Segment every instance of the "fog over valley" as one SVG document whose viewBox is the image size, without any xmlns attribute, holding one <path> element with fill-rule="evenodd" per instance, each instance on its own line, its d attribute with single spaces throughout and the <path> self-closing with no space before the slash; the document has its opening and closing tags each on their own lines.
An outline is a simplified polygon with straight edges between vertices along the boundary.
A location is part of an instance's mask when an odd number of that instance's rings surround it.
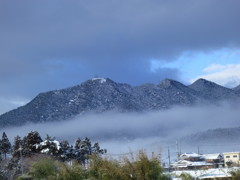
<svg viewBox="0 0 240 180">
<path fill-rule="evenodd" d="M 197 139 L 195 143 L 189 142 L 189 138 L 182 138 L 200 132 L 204 132 L 210 129 L 225 128 L 235 128 L 240 127 L 239 117 L 240 115 L 239 108 L 235 106 L 225 103 L 220 104 L 222 105 L 216 105 L 188 107 L 175 107 L 167 110 L 137 113 L 127 113 L 109 112 L 94 114 L 90 114 L 80 115 L 70 120 L 46 123 L 28 124 L 20 127 L 16 127 L 1 129 L 1 134 L 4 130 L 12 142 L 16 135 L 23 137 L 29 132 L 35 130 L 39 132 L 44 139 L 47 134 L 60 140 L 68 140 L 72 145 L 77 137 L 83 138 L 85 137 L 89 137 L 94 141 L 98 141 L 102 148 L 106 148 L 109 154 L 116 155 L 127 153 L 130 151 L 136 151 L 140 149 L 145 149 L 150 152 L 161 150 L 163 154 L 166 154 L 166 148 L 168 147 L 172 148 L 172 151 L 176 151 L 176 140 L 180 149 L 183 151 L 197 151 L 200 145 L 201 153 L 212 152 L 218 152 L 224 149 L 219 149 L 220 146 L 225 145 L 228 140 L 228 147 L 224 147 L 227 151 L 231 151 L 239 147 L 236 140 L 230 136 L 221 141 L 221 137 L 213 137 L 214 133 L 213 132 L 207 140 Z M 201 138 L 201 134 L 199 137 L 195 135 L 189 137 Z M 218 142 L 213 144 L 214 139 Z"/>
</svg>

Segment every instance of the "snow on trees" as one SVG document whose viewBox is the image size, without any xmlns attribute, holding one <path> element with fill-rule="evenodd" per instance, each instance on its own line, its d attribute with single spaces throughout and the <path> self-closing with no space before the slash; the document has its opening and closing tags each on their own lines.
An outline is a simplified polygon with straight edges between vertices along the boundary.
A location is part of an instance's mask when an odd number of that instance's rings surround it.
<svg viewBox="0 0 240 180">
<path fill-rule="evenodd" d="M 36 131 L 31 131 L 28 135 L 23 138 L 22 147 L 23 148 L 22 152 L 23 156 L 29 156 L 34 153 L 38 153 L 39 151 L 36 147 L 36 145 L 42 142 L 42 140 L 38 132 Z"/>
<path fill-rule="evenodd" d="M 32 155 L 40 153 L 45 154 L 56 157 L 60 160 L 65 161 L 69 161 L 75 159 L 81 164 L 85 164 L 91 154 L 102 154 L 106 153 L 106 149 L 101 149 L 98 143 L 94 143 L 93 146 L 90 139 L 86 137 L 87 138 L 83 139 L 78 138 L 75 142 L 74 146 L 70 145 L 68 141 L 64 140 L 60 142 L 53 138 L 48 135 L 46 135 L 44 142 L 37 131 L 31 131 L 22 139 L 18 136 L 15 137 L 13 146 L 12 157 L 18 160 L 22 154 L 23 157 L 28 157 Z M 11 149 L 11 145 L 5 133 L 3 133 L 3 137 L 0 143 L 0 148 L 1 146 L 0 152 L 7 154 Z"/>
</svg>

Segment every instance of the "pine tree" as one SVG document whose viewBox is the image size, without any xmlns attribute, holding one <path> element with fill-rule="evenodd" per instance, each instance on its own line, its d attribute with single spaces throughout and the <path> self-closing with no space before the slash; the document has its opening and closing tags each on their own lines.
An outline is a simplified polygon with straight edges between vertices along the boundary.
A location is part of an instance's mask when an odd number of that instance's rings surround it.
<svg viewBox="0 0 240 180">
<path fill-rule="evenodd" d="M 74 146 L 74 159 L 75 159 L 81 164 L 83 164 L 85 160 L 85 156 L 83 151 L 82 150 L 82 145 L 83 141 L 79 138 L 77 138 L 77 139 Z"/>
<path fill-rule="evenodd" d="M 23 148 L 23 156 L 29 156 L 33 154 L 34 153 L 38 153 L 39 151 L 40 150 L 36 147 L 42 142 L 42 140 L 38 132 L 36 131 L 31 131 L 28 135 L 23 138 L 23 144 L 22 142 Z"/>
<path fill-rule="evenodd" d="M 17 135 L 14 139 L 13 150 L 12 156 L 15 158 L 20 158 L 20 154 L 21 152 L 19 151 L 23 150 L 19 148 L 22 148 L 22 142 L 21 137 Z"/>
<path fill-rule="evenodd" d="M 91 155 L 92 153 L 92 148 L 90 139 L 86 137 L 82 142 L 81 147 L 82 152 L 86 155 Z"/>
<path fill-rule="evenodd" d="M 51 155 L 57 157 L 61 156 L 62 151 L 60 145 L 60 143 L 59 142 L 54 139 L 56 138 L 51 138 L 48 134 L 45 139 L 46 140 L 41 143 L 40 144 L 38 149 L 39 149 L 41 153 L 43 153 Z"/>
<path fill-rule="evenodd" d="M 76 140 L 74 148 L 79 150 L 81 147 L 81 139 L 80 138 L 76 138 L 78 139 Z"/>
<path fill-rule="evenodd" d="M 1 150 L 3 154 L 4 158 L 5 160 L 6 158 L 7 153 L 9 153 L 11 149 L 11 144 L 5 132 L 4 131 L 2 135 L 1 146 Z"/>
<path fill-rule="evenodd" d="M 86 164 L 89 158 L 89 154 L 90 155 L 92 154 L 92 150 L 91 143 L 90 139 L 86 137 L 82 142 L 81 140 L 80 147 L 80 148 L 78 152 L 78 156 L 77 159 L 80 164 Z"/>
<path fill-rule="evenodd" d="M 61 158 L 63 161 L 68 160 L 70 160 L 74 158 L 73 147 L 68 144 L 70 143 L 66 140 L 64 140 L 60 142 L 61 152 Z"/>
<path fill-rule="evenodd" d="M 51 138 L 47 133 L 45 140 L 48 141 L 53 141 L 54 139 L 55 138 Z"/>
<path fill-rule="evenodd" d="M 94 143 L 94 144 L 92 148 L 92 152 L 98 154 L 103 154 L 107 153 L 107 150 L 105 149 L 101 149 L 98 142 Z"/>
<path fill-rule="evenodd" d="M 101 149 L 99 145 L 99 143 L 94 143 L 93 147 L 92 144 L 89 138 L 86 137 L 84 140 L 82 140 L 79 138 L 76 140 L 74 148 L 74 158 L 81 164 L 86 164 L 91 154 L 92 156 L 93 152 L 95 154 L 103 154 L 107 152 L 107 150 L 105 149 Z"/>
</svg>

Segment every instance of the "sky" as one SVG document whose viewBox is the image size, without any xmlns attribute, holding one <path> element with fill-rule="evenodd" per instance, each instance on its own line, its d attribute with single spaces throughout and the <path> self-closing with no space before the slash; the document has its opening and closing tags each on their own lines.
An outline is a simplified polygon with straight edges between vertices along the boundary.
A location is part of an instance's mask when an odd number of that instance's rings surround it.
<svg viewBox="0 0 240 180">
<path fill-rule="evenodd" d="M 174 79 L 188 85 L 199 78 L 204 78 L 231 88 L 240 84 L 240 19 L 240 0 L 204 0 L 200 1 L 194 0 L 123 0 L 119 1 L 113 0 L 70 0 L 44 0 L 40 1 L 32 0 L 0 0 L 0 114 L 29 102 L 34 97 L 41 92 L 74 86 L 94 77 L 107 77 L 117 82 L 122 82 L 134 85 L 138 85 L 146 83 L 157 83 L 166 78 Z"/>
</svg>

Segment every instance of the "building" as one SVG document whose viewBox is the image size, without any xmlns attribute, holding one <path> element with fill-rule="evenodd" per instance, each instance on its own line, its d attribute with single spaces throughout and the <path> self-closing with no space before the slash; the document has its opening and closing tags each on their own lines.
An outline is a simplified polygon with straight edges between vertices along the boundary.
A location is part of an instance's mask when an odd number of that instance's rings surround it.
<svg viewBox="0 0 240 180">
<path fill-rule="evenodd" d="M 171 164 L 171 168 L 177 170 L 184 170 L 203 169 L 216 168 L 220 168 L 224 167 L 224 159 L 223 155 L 219 153 L 215 154 L 205 154 L 189 153 L 185 153 L 180 155 L 177 161 Z"/>
<path fill-rule="evenodd" d="M 194 170 L 205 169 L 214 168 L 214 164 L 212 163 L 208 163 L 204 161 L 190 161 L 184 160 L 180 160 L 171 164 L 171 169 L 180 170 Z"/>
<path fill-rule="evenodd" d="M 204 157 L 203 159 L 202 155 L 195 153 L 183 153 L 185 154 L 181 154 L 179 157 L 180 160 L 185 160 L 193 162 L 200 161 L 204 161 Z"/>
<path fill-rule="evenodd" d="M 188 170 L 205 169 L 214 168 L 214 163 L 208 162 L 206 162 L 204 156 L 200 154 L 194 153 L 184 153 L 179 156 L 179 160 L 171 164 L 171 168 L 177 170 Z"/>
<path fill-rule="evenodd" d="M 203 154 L 202 156 L 205 160 L 205 162 L 214 164 L 214 168 L 217 168 L 224 167 L 224 158 L 222 154 L 218 153 L 216 154 Z"/>
<path fill-rule="evenodd" d="M 225 167 L 230 167 L 239 166 L 240 164 L 240 152 L 225 152 L 227 153 L 223 153 L 224 157 L 224 161 Z"/>
</svg>

